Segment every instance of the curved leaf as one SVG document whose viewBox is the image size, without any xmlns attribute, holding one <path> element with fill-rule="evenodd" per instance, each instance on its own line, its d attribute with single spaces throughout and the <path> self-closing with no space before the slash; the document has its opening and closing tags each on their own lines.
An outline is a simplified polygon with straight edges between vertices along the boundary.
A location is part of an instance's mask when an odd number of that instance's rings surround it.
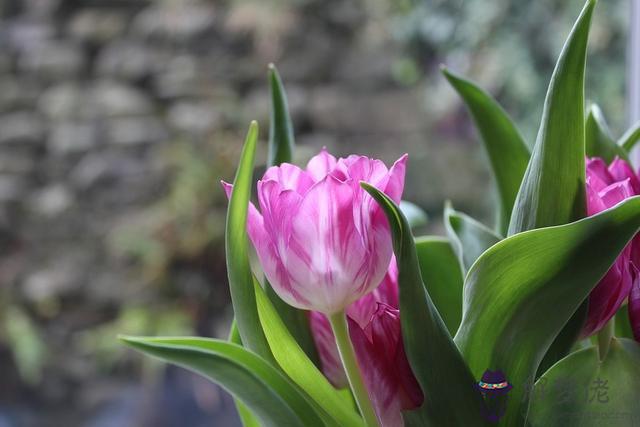
<svg viewBox="0 0 640 427">
<path fill-rule="evenodd" d="M 225 242 L 227 271 L 231 296 L 237 328 L 244 346 L 268 360 L 273 361 L 267 341 L 261 328 L 256 307 L 253 279 L 249 263 L 248 240 L 246 228 L 253 176 L 254 159 L 258 135 L 258 127 L 257 122 L 253 121 L 250 126 L 243 149 L 233 185 L 233 189 L 229 202 L 226 221 Z"/>
<path fill-rule="evenodd" d="M 240 419 L 244 427 L 259 427 L 260 425 L 257 419 L 251 411 L 243 402 L 238 399 L 234 397 L 234 402 Z M 235 319 L 234 319 L 231 325 L 228 341 L 241 346 L 242 344 Z"/>
<path fill-rule="evenodd" d="M 465 273 L 482 253 L 502 239 L 502 238 L 481 223 L 466 214 L 456 211 L 451 207 L 450 203 L 445 203 L 444 219 L 445 227 L 450 240 L 463 268 Z"/>
<path fill-rule="evenodd" d="M 542 118 L 535 146 L 517 197 L 511 219 L 508 235 L 537 228 L 563 224 L 582 218 L 585 214 L 585 141 L 584 88 L 586 53 L 589 29 L 596 0 L 588 0 L 572 30 L 563 48 L 553 73 L 545 100 Z M 543 363 L 548 367 L 568 352 L 577 339 L 587 312 L 586 301 L 556 337 Z"/>
<path fill-rule="evenodd" d="M 454 343 L 423 282 L 419 266 L 415 243 L 407 220 L 400 210 L 389 197 L 367 183 L 361 182 L 361 186 L 376 200 L 384 211 L 391 227 L 395 253 L 399 271 L 401 326 L 405 350 L 412 369 L 425 395 L 425 400 L 422 406 L 408 415 L 404 420 L 410 425 L 423 425 L 428 421 L 431 425 L 465 426 L 483 425 L 480 410 L 482 403 L 480 395 L 475 391 L 475 381 Z"/>
<path fill-rule="evenodd" d="M 537 381 L 533 394 L 529 420 L 532 426 L 557 427 L 571 427 L 632 426 L 640 417 L 640 406 L 637 401 L 637 394 L 640 389 L 640 345 L 632 340 L 613 338 L 605 361 L 599 362 L 597 348 L 593 347 L 573 353 L 555 365 Z"/>
<path fill-rule="evenodd" d="M 271 107 L 269 137 L 268 162 L 268 166 L 277 165 L 286 162 L 291 162 L 294 146 L 294 139 L 293 126 L 290 118 L 286 94 L 280 77 L 275 66 L 270 63 L 268 73 L 270 86 L 271 100 Z"/>
<path fill-rule="evenodd" d="M 509 235 L 536 228 L 563 224 L 583 217 L 585 212 L 585 151 L 584 80 L 587 42 L 591 19 L 596 0 L 588 0 L 571 33 L 561 53 L 552 76 L 545 101 L 541 123 L 535 146 L 516 199 L 509 228 Z"/>
<path fill-rule="evenodd" d="M 250 408 L 264 426 L 322 426 L 323 423 L 305 397 L 284 375 L 259 356 L 235 344 L 220 340 L 199 338 L 172 338 L 120 337 L 124 343 L 144 353 L 183 367 L 206 377 L 219 384 Z"/>
<path fill-rule="evenodd" d="M 462 298 L 463 276 L 458 259 L 447 239 L 436 236 L 424 236 L 415 239 L 417 255 L 420 269 L 427 291 L 451 335 L 455 334 L 460 323 L 462 312 Z"/>
<path fill-rule="evenodd" d="M 520 133 L 506 112 L 490 95 L 473 83 L 443 68 L 442 72 L 452 86 L 463 99 L 471 114 L 482 139 L 489 158 L 495 179 L 500 201 L 500 209 L 498 217 L 498 229 L 501 234 L 506 233 L 517 194 L 530 157 L 529 149 Z"/>
<path fill-rule="evenodd" d="M 502 425 L 520 425 L 526 412 L 527 400 L 524 391 L 526 384 L 532 384 L 537 368 L 551 342 L 608 269 L 627 243 L 636 233 L 640 225 L 640 196 L 629 199 L 606 211 L 570 224 L 534 230 L 518 234 L 501 241 L 485 252 L 471 268 L 465 280 L 463 304 L 463 318 L 455 340 L 475 376 L 479 378 L 486 369 L 503 371 L 513 387 L 506 416 L 501 421 Z"/>
<path fill-rule="evenodd" d="M 255 289 L 258 311 L 261 323 L 272 352 L 279 365 L 288 376 L 317 403 L 320 408 L 339 426 L 362 426 L 363 422 L 359 415 L 354 411 L 354 406 L 349 406 L 349 402 L 343 399 L 339 392 L 333 387 L 307 356 L 291 335 L 284 324 L 262 288 L 255 281 Z"/>
<path fill-rule="evenodd" d="M 631 151 L 635 145 L 640 139 L 640 121 L 633 126 L 619 139 L 618 143 L 627 153 Z"/>
<path fill-rule="evenodd" d="M 615 142 L 601 110 L 596 104 L 592 104 L 589 110 L 585 125 L 585 138 L 586 155 L 589 157 L 601 157 L 608 163 L 612 162 L 615 157 L 617 156 L 628 161 L 628 156 L 624 149 Z"/>
</svg>

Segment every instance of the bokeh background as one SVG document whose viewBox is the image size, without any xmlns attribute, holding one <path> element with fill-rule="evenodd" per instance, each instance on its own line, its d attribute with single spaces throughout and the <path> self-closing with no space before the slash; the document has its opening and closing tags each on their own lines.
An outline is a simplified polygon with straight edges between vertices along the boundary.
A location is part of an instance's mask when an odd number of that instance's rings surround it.
<svg viewBox="0 0 640 427">
<path fill-rule="evenodd" d="M 472 77 L 496 96 L 516 119 L 527 139 L 534 140 L 547 83 L 557 56 L 583 0 L 183 0 L 0 0 L 0 426 L 119 426 L 237 426 L 232 400 L 215 386 L 181 370 L 161 365 L 123 349 L 115 339 L 117 334 L 191 334 L 226 337 L 231 316 L 223 250 L 225 201 L 217 181 L 231 178 L 248 122 L 256 118 L 263 127 L 259 159 L 264 159 L 269 105 L 266 72 L 269 61 L 278 66 L 287 90 L 296 133 L 297 161 L 303 162 L 324 145 L 337 154 L 362 153 L 392 161 L 406 151 L 410 156 L 405 197 L 421 206 L 431 216 L 426 232 L 442 234 L 441 209 L 446 198 L 457 208 L 491 224 L 494 199 L 486 159 L 463 105 L 438 72 L 441 63 Z M 628 24 L 628 0 L 601 0 L 591 36 L 587 96 L 601 104 L 615 134 L 620 134 L 625 124 L 625 53 Z"/>
</svg>

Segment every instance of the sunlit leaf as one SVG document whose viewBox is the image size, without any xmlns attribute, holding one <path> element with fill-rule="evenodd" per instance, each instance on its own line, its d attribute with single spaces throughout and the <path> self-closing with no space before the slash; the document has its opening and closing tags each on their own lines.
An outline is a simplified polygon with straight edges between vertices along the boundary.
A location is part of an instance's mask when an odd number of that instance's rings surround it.
<svg viewBox="0 0 640 427">
<path fill-rule="evenodd" d="M 245 141 L 235 178 L 233 190 L 229 202 L 227 214 L 225 238 L 227 271 L 232 302 L 238 331 L 244 346 L 268 360 L 273 360 L 269 347 L 260 324 L 256 306 L 252 272 L 250 268 L 248 241 L 246 227 L 248 215 L 248 208 L 253 180 L 254 158 L 258 135 L 258 125 L 254 120 L 251 124 Z"/>
<path fill-rule="evenodd" d="M 323 423 L 311 405 L 291 381 L 262 358 L 240 346 L 224 341 L 200 338 L 176 338 L 120 337 L 124 343 L 144 353 L 185 368 L 204 376 L 217 383 L 244 403 L 260 421 L 261 425 L 278 427 L 283 426 L 322 426 Z"/>
<path fill-rule="evenodd" d="M 343 399 L 339 392 L 333 387 L 307 356 L 291 335 L 274 307 L 259 284 L 255 282 L 255 290 L 258 310 L 262 326 L 275 358 L 284 372 L 314 400 L 338 426 L 363 426 L 362 420 L 348 401 Z"/>
</svg>

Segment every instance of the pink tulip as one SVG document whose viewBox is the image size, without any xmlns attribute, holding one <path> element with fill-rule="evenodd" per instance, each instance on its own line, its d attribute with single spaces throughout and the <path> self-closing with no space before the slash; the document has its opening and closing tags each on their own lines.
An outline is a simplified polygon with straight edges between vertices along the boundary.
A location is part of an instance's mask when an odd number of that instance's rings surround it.
<svg viewBox="0 0 640 427">
<path fill-rule="evenodd" d="M 350 334 L 369 395 L 374 407 L 378 420 L 383 427 L 403 426 L 401 411 L 419 407 L 423 400 L 423 394 L 412 372 L 405 354 L 401 335 L 398 302 L 397 267 L 394 259 L 384 280 L 376 290 L 353 303 L 347 310 Z M 311 312 L 311 328 L 324 373 L 334 386 L 341 388 L 348 385 L 347 378 L 341 364 L 333 333 L 326 317 L 318 312 Z"/>
<path fill-rule="evenodd" d="M 287 303 L 298 308 L 317 311 L 330 315 L 339 312 L 374 289 L 383 279 L 392 256 L 392 244 L 388 222 L 378 205 L 360 186 L 361 180 L 371 184 L 399 203 L 403 189 L 407 155 L 402 156 L 389 170 L 382 161 L 354 155 L 338 160 L 324 149 L 311 159 L 305 170 L 287 163 L 269 168 L 257 185 L 260 213 L 252 204 L 249 209 L 248 232 L 266 277 L 278 295 Z M 231 191 L 231 185 L 223 183 L 228 196 Z"/>
<path fill-rule="evenodd" d="M 640 276 L 636 267 L 640 267 L 640 238 L 636 237 L 625 248 L 609 270 L 590 294 L 589 301 L 588 317 L 582 331 L 582 336 L 589 336 L 601 330 L 615 314 L 627 298 L 629 315 L 635 339 L 640 341 Z M 617 158 L 608 166 L 601 158 L 587 159 L 586 172 L 587 214 L 590 216 L 614 206 L 623 200 L 632 196 L 640 194 L 640 180 L 629 164 L 624 160 Z"/>
</svg>

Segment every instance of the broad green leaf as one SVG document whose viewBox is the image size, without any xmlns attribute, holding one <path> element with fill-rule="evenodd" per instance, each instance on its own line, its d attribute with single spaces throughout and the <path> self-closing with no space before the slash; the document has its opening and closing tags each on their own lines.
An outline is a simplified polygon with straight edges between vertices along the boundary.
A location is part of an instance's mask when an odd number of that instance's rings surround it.
<svg viewBox="0 0 640 427">
<path fill-rule="evenodd" d="M 640 344 L 631 340 L 614 338 L 604 361 L 599 361 L 597 348 L 593 347 L 573 353 L 555 365 L 537 381 L 533 393 L 529 419 L 531 426 L 558 427 L 575 427 L 632 426 L 640 419 L 640 405 L 638 405 L 638 390 L 640 390 Z"/>
<path fill-rule="evenodd" d="M 232 302 L 235 315 L 235 320 L 243 345 L 269 361 L 273 361 L 273 357 L 270 352 L 269 347 L 259 322 L 253 285 L 253 278 L 249 262 L 249 252 L 246 228 L 253 177 L 254 158 L 258 135 L 258 125 L 254 120 L 249 128 L 234 181 L 234 185 L 227 212 L 225 239 L 227 271 Z"/>
<path fill-rule="evenodd" d="M 291 381 L 262 358 L 240 346 L 224 341 L 212 339 L 184 337 L 176 338 L 120 337 L 126 344 L 144 353 L 185 368 L 204 376 L 220 385 L 250 408 L 263 426 L 322 426 L 323 423 L 311 405 Z"/>
<path fill-rule="evenodd" d="M 482 139 L 490 161 L 500 200 L 500 209 L 498 217 L 498 229 L 500 234 L 506 234 L 515 200 L 530 157 L 529 149 L 520 133 L 508 115 L 503 109 L 490 95 L 473 83 L 443 68 L 443 73 L 453 87 L 463 99 L 471 114 Z"/>
<path fill-rule="evenodd" d="M 275 308 L 283 322 L 286 326 L 289 332 L 300 346 L 308 357 L 316 366 L 320 366 L 316 347 L 311 333 L 309 321 L 309 316 L 307 311 L 298 309 L 289 305 L 280 298 L 275 292 L 269 282 L 265 278 L 265 291 L 267 296 Z"/>
<path fill-rule="evenodd" d="M 289 332 L 279 315 L 262 288 L 256 281 L 255 289 L 258 311 L 261 323 L 275 359 L 286 374 L 319 405 L 322 410 L 339 426 L 363 426 L 363 421 L 349 404 L 330 383 L 307 356 Z"/>
<path fill-rule="evenodd" d="M 539 229 L 517 234 L 499 242 L 482 254 L 470 270 L 465 280 L 463 303 L 463 317 L 455 341 L 477 379 L 487 369 L 503 371 L 513 388 L 507 413 L 500 423 L 507 426 L 522 424 L 527 405 L 524 389 L 526 384 L 532 384 L 539 364 L 555 337 L 605 273 L 630 239 L 634 236 L 640 227 L 640 197 L 633 197 L 602 213 L 565 225 Z"/>
<path fill-rule="evenodd" d="M 405 418 L 408 425 L 422 425 L 428 419 L 429 425 L 464 426 L 484 425 L 479 412 L 482 404 L 480 394 L 476 392 L 474 379 L 455 345 L 422 280 L 415 243 L 407 220 L 400 210 L 388 196 L 363 181 L 360 185 L 376 200 L 384 211 L 391 227 L 394 249 L 399 270 L 400 305 L 402 334 L 406 353 L 412 369 L 425 395 L 424 404 Z"/>
<path fill-rule="evenodd" d="M 410 227 L 413 229 L 424 226 L 428 223 L 428 216 L 425 211 L 420 208 L 419 206 L 411 202 L 404 200 L 402 200 L 399 205 L 401 210 L 408 220 Z"/>
<path fill-rule="evenodd" d="M 627 152 L 615 142 L 612 136 L 603 114 L 600 108 L 596 104 L 592 104 L 589 110 L 585 125 L 586 156 L 591 157 L 601 157 L 609 164 L 616 156 L 628 160 Z"/>
<path fill-rule="evenodd" d="M 546 97 L 541 123 L 533 152 L 516 199 L 509 228 L 509 235 L 531 229 L 562 224 L 584 217 L 585 209 L 585 149 L 584 84 L 586 53 L 588 36 L 592 14 L 597 1 L 588 0 L 569 37 L 561 53 L 552 76 Z"/>
<path fill-rule="evenodd" d="M 633 126 L 619 139 L 618 144 L 628 153 L 635 145 L 640 139 L 640 121 Z"/>
<path fill-rule="evenodd" d="M 448 202 L 445 204 L 444 219 L 445 227 L 453 248 L 459 259 L 465 273 L 482 253 L 502 239 L 501 237 L 485 226 L 471 217 L 463 213 L 455 211 Z"/>
<path fill-rule="evenodd" d="M 269 65 L 269 78 L 271 98 L 271 109 L 269 135 L 268 166 L 277 165 L 286 162 L 291 162 L 294 146 L 294 137 L 293 128 L 289 113 L 287 100 L 283 85 L 280 77 L 275 66 L 272 64 Z"/>
<path fill-rule="evenodd" d="M 509 235 L 532 229 L 563 224 L 579 219 L 585 215 L 585 139 L 584 88 L 586 53 L 589 29 L 596 0 L 588 0 L 571 32 L 558 60 L 550 81 L 536 143 L 516 200 L 509 228 Z M 575 315 L 557 335 L 545 360 L 545 365 L 550 365 L 568 352 L 577 339 L 587 308 L 586 303 L 575 311 Z"/>
<path fill-rule="evenodd" d="M 435 236 L 424 236 L 416 238 L 416 249 L 420 269 L 427 291 L 451 335 L 455 334 L 460 323 L 462 312 L 462 295 L 463 277 L 458 258 L 454 252 L 450 243 L 446 238 Z"/>
</svg>

